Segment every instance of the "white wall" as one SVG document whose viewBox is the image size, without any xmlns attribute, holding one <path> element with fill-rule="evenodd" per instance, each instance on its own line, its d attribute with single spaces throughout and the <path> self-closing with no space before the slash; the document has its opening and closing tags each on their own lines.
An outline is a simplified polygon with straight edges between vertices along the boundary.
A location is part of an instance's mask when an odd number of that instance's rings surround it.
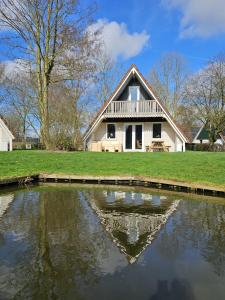
<svg viewBox="0 0 225 300">
<path fill-rule="evenodd" d="M 106 129 L 107 131 L 107 123 L 100 123 L 100 124 L 93 134 L 92 135 L 91 140 L 94 141 L 103 141 L 107 140 Z M 115 140 L 122 144 L 123 142 L 123 134 L 124 124 L 122 123 L 115 123 L 116 127 L 116 135 Z"/>
<path fill-rule="evenodd" d="M 1 119 L 0 122 L 0 151 L 8 151 L 8 146 L 11 152 L 12 150 L 12 137 L 9 133 L 7 129 L 3 126 Z"/>
<path fill-rule="evenodd" d="M 182 148 L 185 147 L 185 143 L 184 145 L 180 138 L 176 135 L 175 142 L 175 151 L 177 152 L 181 152 L 186 150 Z"/>
<path fill-rule="evenodd" d="M 175 147 L 175 133 L 174 131 L 169 124 L 170 123 L 164 122 L 148 122 L 144 123 L 144 141 L 145 147 L 153 143 L 151 142 L 158 141 L 164 141 L 164 142 L 166 146 L 170 146 L 170 152 L 174 152 L 176 150 Z M 161 138 L 153 138 L 153 124 L 156 123 L 161 123 Z"/>
<path fill-rule="evenodd" d="M 144 146 L 143 148 L 145 152 L 145 146 L 147 146 L 151 145 L 153 141 L 164 141 L 165 145 L 170 146 L 169 151 L 171 152 L 178 151 L 182 151 L 183 143 L 168 122 L 154 122 L 157 123 L 161 123 L 162 127 L 161 138 L 153 138 L 153 122 L 146 122 L 141 124 L 143 124 L 143 140 Z M 90 143 L 96 141 L 103 141 L 107 140 L 106 131 L 106 129 L 107 123 L 100 123 L 98 127 L 91 136 L 89 140 L 88 147 L 89 150 L 90 144 Z M 119 142 L 119 143 L 123 145 L 124 141 L 124 123 L 115 123 L 116 125 L 116 136 L 115 140 Z"/>
</svg>

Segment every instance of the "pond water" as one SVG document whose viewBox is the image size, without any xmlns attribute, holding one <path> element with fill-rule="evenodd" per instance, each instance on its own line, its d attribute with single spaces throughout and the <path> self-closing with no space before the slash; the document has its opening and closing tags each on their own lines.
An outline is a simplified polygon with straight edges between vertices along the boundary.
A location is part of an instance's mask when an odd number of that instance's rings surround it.
<svg viewBox="0 0 225 300">
<path fill-rule="evenodd" d="M 0 299 L 60 299 L 109 300 L 113 299 L 146 300 L 173 299 L 177 300 L 218 299 L 225 300 L 225 199 L 215 199 L 151 190 L 143 188 L 77 185 L 44 185 L 23 189 L 0 192 Z"/>
</svg>

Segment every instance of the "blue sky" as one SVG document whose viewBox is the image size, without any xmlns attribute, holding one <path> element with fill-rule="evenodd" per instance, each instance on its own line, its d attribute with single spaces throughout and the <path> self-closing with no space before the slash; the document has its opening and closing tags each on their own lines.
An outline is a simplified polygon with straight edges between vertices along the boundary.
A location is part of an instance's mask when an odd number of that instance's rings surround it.
<svg viewBox="0 0 225 300">
<path fill-rule="evenodd" d="M 97 0 L 96 26 L 103 26 L 103 38 L 108 46 L 108 50 L 115 59 L 124 63 L 125 67 L 129 67 L 130 63 L 135 63 L 143 73 L 144 75 L 148 75 L 150 68 L 159 58 L 163 53 L 173 51 L 181 53 L 186 59 L 191 70 L 196 71 L 202 67 L 211 58 L 220 52 L 225 51 L 225 0 L 122 0 Z M 86 4 L 94 1 L 86 0 Z"/>
</svg>

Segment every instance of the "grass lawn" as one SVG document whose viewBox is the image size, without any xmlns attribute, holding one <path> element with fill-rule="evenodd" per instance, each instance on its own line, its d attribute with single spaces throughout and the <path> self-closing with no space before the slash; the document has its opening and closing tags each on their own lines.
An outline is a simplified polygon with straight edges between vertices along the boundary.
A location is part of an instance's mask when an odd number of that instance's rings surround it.
<svg viewBox="0 0 225 300">
<path fill-rule="evenodd" d="M 67 153 L 40 151 L 15 151 L 11 152 L 0 152 L 0 179 L 18 176 L 24 176 L 41 173 L 56 174 L 91 175 L 100 176 L 104 175 L 133 176 L 142 176 L 173 180 L 199 184 L 203 184 L 207 186 L 217 186 L 225 189 L 225 153 L 190 152 L 182 153 L 105 153 L 83 152 L 71 152 Z"/>
</svg>

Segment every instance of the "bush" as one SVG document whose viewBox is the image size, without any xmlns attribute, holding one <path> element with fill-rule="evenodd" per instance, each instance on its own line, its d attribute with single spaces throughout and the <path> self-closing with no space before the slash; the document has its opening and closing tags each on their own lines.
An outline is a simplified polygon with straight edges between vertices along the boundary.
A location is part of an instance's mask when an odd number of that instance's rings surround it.
<svg viewBox="0 0 225 300">
<path fill-rule="evenodd" d="M 196 144 L 195 147 L 195 151 L 211 151 L 210 144 L 206 143 L 208 144 Z"/>
<path fill-rule="evenodd" d="M 199 151 L 216 152 L 221 152 L 225 151 L 225 147 L 224 145 L 216 144 L 215 143 L 212 147 L 209 143 L 204 143 L 202 144 L 187 144 L 186 149 L 186 150 L 195 151 Z"/>
<path fill-rule="evenodd" d="M 13 150 L 26 150 L 26 144 L 24 143 L 13 143 Z"/>
</svg>

